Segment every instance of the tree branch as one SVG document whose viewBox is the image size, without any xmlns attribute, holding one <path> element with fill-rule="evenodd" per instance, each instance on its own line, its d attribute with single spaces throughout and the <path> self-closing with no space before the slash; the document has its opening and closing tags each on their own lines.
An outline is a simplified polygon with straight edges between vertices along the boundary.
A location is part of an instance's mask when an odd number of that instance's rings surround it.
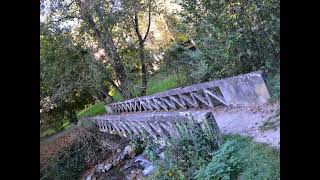
<svg viewBox="0 0 320 180">
<path fill-rule="evenodd" d="M 139 30 L 139 24 L 137 12 L 135 12 L 134 19 L 133 21 L 135 30 L 136 33 L 140 42 L 142 42 L 142 37 Z"/>
<path fill-rule="evenodd" d="M 148 26 L 147 31 L 142 41 L 142 43 L 144 43 L 148 35 L 150 29 L 151 21 L 151 0 L 149 0 L 149 5 L 148 20 Z"/>
</svg>

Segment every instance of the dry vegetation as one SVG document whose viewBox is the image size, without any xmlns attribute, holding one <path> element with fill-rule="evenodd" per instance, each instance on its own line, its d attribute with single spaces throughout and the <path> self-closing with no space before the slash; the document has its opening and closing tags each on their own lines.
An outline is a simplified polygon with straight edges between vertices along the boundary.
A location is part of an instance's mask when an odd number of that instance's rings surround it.
<svg viewBox="0 0 320 180">
<path fill-rule="evenodd" d="M 109 156 L 119 148 L 120 148 L 127 143 L 127 140 L 115 135 L 109 135 L 105 133 L 102 133 L 96 130 L 95 127 L 77 127 L 70 130 L 61 136 L 49 143 L 43 144 L 40 145 L 40 179 L 70 179 L 71 177 L 76 179 L 80 177 L 83 172 L 87 169 L 103 160 Z"/>
</svg>

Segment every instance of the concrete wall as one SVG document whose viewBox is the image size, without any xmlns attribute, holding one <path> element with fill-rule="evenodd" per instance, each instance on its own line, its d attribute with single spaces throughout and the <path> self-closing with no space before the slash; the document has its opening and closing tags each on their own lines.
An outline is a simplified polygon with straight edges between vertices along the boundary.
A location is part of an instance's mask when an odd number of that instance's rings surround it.
<svg viewBox="0 0 320 180">
<path fill-rule="evenodd" d="M 224 98 L 227 105 L 259 105 L 267 102 L 270 97 L 270 95 L 268 89 L 260 72 L 252 72 L 254 73 L 250 73 L 229 78 L 221 80 L 219 84 L 222 93 Z"/>
<path fill-rule="evenodd" d="M 137 136 L 144 138 L 150 137 L 154 139 L 180 138 L 182 133 L 188 133 L 187 123 L 196 123 L 200 125 L 201 129 L 204 133 L 209 133 L 214 136 L 219 144 L 223 143 L 222 142 L 222 137 L 218 126 L 212 113 L 207 111 L 194 111 L 190 112 L 155 112 L 157 113 L 149 112 L 132 114 L 114 115 L 106 115 L 94 117 L 92 119 L 96 124 L 100 131 L 110 133 L 114 133 L 119 135 L 128 137 Z"/>
<path fill-rule="evenodd" d="M 219 80 L 196 84 L 190 86 L 177 88 L 151 95 L 132 99 L 122 102 L 107 104 L 106 109 L 109 114 L 117 114 L 125 112 L 157 111 L 181 110 L 191 108 L 199 109 L 212 108 L 216 106 L 245 105 L 243 106 L 258 105 L 266 103 L 270 97 L 268 89 L 260 72 L 253 72 L 247 74 L 241 75 Z"/>
</svg>

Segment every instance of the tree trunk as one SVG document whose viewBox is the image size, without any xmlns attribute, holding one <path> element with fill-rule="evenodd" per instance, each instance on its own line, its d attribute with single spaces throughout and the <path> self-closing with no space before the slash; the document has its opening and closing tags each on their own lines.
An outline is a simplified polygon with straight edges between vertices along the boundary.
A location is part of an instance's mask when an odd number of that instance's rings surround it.
<svg viewBox="0 0 320 180">
<path fill-rule="evenodd" d="M 139 25 L 138 12 L 135 12 L 135 13 L 133 21 L 135 31 L 138 38 L 139 44 L 139 53 L 140 57 L 141 69 L 142 85 L 140 93 L 140 96 L 142 96 L 146 95 L 147 84 L 147 80 L 148 80 L 145 60 L 144 49 L 144 44 L 149 33 L 151 22 L 151 0 L 149 0 L 149 4 L 148 19 L 148 25 L 147 30 L 143 38 L 139 29 Z"/>
<path fill-rule="evenodd" d="M 116 47 L 113 41 L 111 32 L 103 21 L 103 16 L 99 10 L 97 12 L 99 16 L 99 20 L 102 22 L 104 33 L 100 33 L 102 32 L 97 28 L 96 24 L 93 20 L 93 19 L 92 15 L 88 13 L 80 0 L 76 1 L 80 7 L 80 10 L 82 18 L 89 26 L 94 33 L 94 34 L 98 41 L 100 47 L 102 47 L 105 51 L 107 59 L 110 60 L 111 65 L 119 82 L 119 89 L 121 89 L 121 93 L 125 99 L 130 99 L 132 96 L 132 94 L 129 81 L 126 74 L 125 69 L 122 63 Z M 105 34 L 105 37 L 102 35 Z"/>
<path fill-rule="evenodd" d="M 144 45 L 145 44 L 141 43 L 140 42 L 139 47 L 140 60 L 141 66 L 141 70 L 142 84 L 140 96 L 142 96 L 146 95 L 147 83 L 148 77 L 146 67 L 144 51 Z"/>
<path fill-rule="evenodd" d="M 126 74 L 124 66 L 117 51 L 117 49 L 112 38 L 111 33 L 107 30 L 106 29 L 107 32 L 106 41 L 104 45 L 105 48 L 104 48 L 106 52 L 110 52 L 111 60 L 112 58 L 111 64 L 115 72 L 116 76 L 120 83 L 119 85 L 119 89 L 121 89 L 121 94 L 122 94 L 124 99 L 129 99 L 133 97 L 130 82 L 129 84 L 129 80 Z M 109 51 L 106 50 L 108 49 Z"/>
</svg>

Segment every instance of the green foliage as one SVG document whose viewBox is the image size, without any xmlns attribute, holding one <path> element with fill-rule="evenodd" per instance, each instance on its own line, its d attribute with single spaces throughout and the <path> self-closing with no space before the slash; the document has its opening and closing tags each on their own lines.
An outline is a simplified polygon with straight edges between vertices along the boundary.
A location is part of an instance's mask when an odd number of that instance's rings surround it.
<svg viewBox="0 0 320 180">
<path fill-rule="evenodd" d="M 55 122 L 51 124 L 49 124 L 40 128 L 40 138 L 43 138 L 54 134 L 65 129 L 69 128 L 70 126 L 70 124 L 68 120 L 67 119 L 63 119 L 65 120 L 61 122 L 62 121 Z"/>
<path fill-rule="evenodd" d="M 63 179 L 79 179 L 82 173 L 94 164 L 98 163 L 99 160 L 106 158 L 106 155 L 110 153 L 110 150 L 103 148 L 99 139 L 102 136 L 98 136 L 97 129 L 91 125 L 75 129 L 65 136 L 61 137 L 57 140 L 57 144 L 67 142 L 69 143 L 62 145 L 61 149 L 60 149 L 50 157 L 48 162 L 40 162 L 40 180 Z M 68 141 L 71 137 L 72 141 Z M 52 144 L 56 147 L 58 145 Z M 75 135 L 78 138 L 74 138 Z M 50 151 L 46 153 L 50 153 Z"/>
<path fill-rule="evenodd" d="M 242 1 L 238 0 L 232 1 L 216 1 L 200 0 L 198 4 L 191 0 L 181 0 L 182 12 L 180 13 L 184 20 L 184 22 L 189 24 L 187 31 L 189 35 L 191 35 L 196 43 L 198 50 L 202 52 L 204 58 L 208 69 L 205 78 L 206 80 L 231 76 L 261 69 L 267 72 L 275 72 L 279 70 L 280 64 L 280 1 L 275 0 L 252 1 L 248 0 Z"/>
<path fill-rule="evenodd" d="M 195 173 L 195 179 L 203 179 L 224 180 L 228 180 L 235 179 L 240 172 L 241 170 L 241 166 L 240 168 L 241 161 L 240 157 L 235 154 L 242 148 L 244 148 L 237 141 L 234 140 L 225 142 L 219 150 L 213 153 L 213 158 L 209 164 Z"/>
<path fill-rule="evenodd" d="M 83 149 L 82 144 L 78 141 L 76 141 L 69 146 L 67 150 L 61 151 L 57 158 L 59 160 L 53 163 L 42 171 L 40 171 L 40 179 L 44 180 L 57 179 L 78 179 L 83 171 L 84 171 L 86 167 L 86 163 L 84 158 L 86 153 Z"/>
<path fill-rule="evenodd" d="M 158 143 L 154 143 L 150 142 L 146 144 L 144 149 L 143 154 L 146 155 L 147 158 L 152 161 L 156 161 L 156 160 L 158 157 L 157 152 L 159 149 L 160 145 Z"/>
<path fill-rule="evenodd" d="M 220 148 L 212 147 L 213 142 L 202 133 L 196 134 L 192 133 L 188 138 L 187 134 L 183 135 L 182 139 L 171 141 L 171 144 L 165 150 L 165 159 L 159 159 L 153 160 L 157 168 L 153 174 L 146 179 L 176 179 L 231 180 L 235 180 L 240 176 L 244 179 L 248 180 L 265 179 L 277 180 L 280 176 L 280 162 L 279 151 L 265 145 L 253 142 L 251 139 L 239 136 L 225 136 L 225 141 Z M 154 159 L 155 155 L 155 150 L 151 148 L 146 152 Z"/>
<path fill-rule="evenodd" d="M 140 154 L 144 152 L 142 151 L 146 148 L 147 144 L 147 141 L 145 141 L 138 137 L 133 137 L 130 142 L 130 143 L 134 149 L 135 153 L 136 154 Z"/>
<path fill-rule="evenodd" d="M 63 121 L 65 117 L 71 122 L 77 122 L 75 111 L 82 109 L 86 104 L 94 102 L 93 96 L 98 95 L 102 88 L 105 75 L 99 69 L 85 50 L 78 45 L 74 45 L 70 36 L 66 33 L 47 33 L 42 32 L 40 39 L 41 44 L 40 55 L 40 96 L 41 100 L 40 103 L 42 112 L 41 121 L 45 124 L 49 124 L 56 122 Z"/>
<path fill-rule="evenodd" d="M 57 131 L 53 128 L 48 128 L 44 129 L 40 129 L 40 138 L 44 137 L 49 136 L 56 133 Z"/>
<path fill-rule="evenodd" d="M 173 138 L 170 142 L 171 145 L 169 146 L 167 151 L 166 156 L 174 162 L 179 168 L 183 172 L 187 172 L 186 174 L 189 176 L 200 166 L 207 163 L 211 158 L 211 152 L 215 150 L 218 146 L 216 142 L 212 138 L 202 131 L 200 124 L 196 123 L 192 123 L 185 125 L 188 130 L 189 128 L 188 133 L 182 133 L 182 138 L 177 140 Z"/>
<path fill-rule="evenodd" d="M 198 82 L 201 82 L 206 72 L 206 67 L 205 60 L 201 51 L 195 51 L 187 50 L 184 46 L 176 44 L 169 48 L 166 52 L 164 58 L 164 68 L 174 71 L 178 77 L 178 81 L 179 85 L 183 85 L 190 84 Z M 182 79 L 178 76 L 186 77 Z"/>
<path fill-rule="evenodd" d="M 276 73 L 276 74 L 273 75 L 273 74 L 268 77 L 267 76 L 266 82 L 268 85 L 271 96 L 270 102 L 275 101 L 280 99 L 280 73 Z"/>
<path fill-rule="evenodd" d="M 213 142 L 212 137 L 207 136 L 200 128 L 199 124 L 195 123 L 189 123 L 185 125 L 181 124 L 178 128 L 180 129 L 182 136 L 180 139 L 171 139 L 167 148 L 165 151 L 165 160 L 156 162 L 157 169 L 155 174 L 151 178 L 158 179 L 180 179 L 191 178 L 196 170 L 200 167 L 207 164 L 211 160 L 212 156 L 211 152 L 218 148 L 217 143 Z M 189 133 L 186 133 L 186 128 L 189 128 Z"/>
<path fill-rule="evenodd" d="M 245 138 L 238 136 L 228 136 L 225 142 L 218 151 L 213 153 L 213 157 L 211 161 L 207 166 L 203 167 L 195 173 L 195 179 L 234 179 L 240 175 L 245 179 L 251 180 L 260 179 L 278 179 L 280 176 L 280 162 L 279 151 L 271 148 L 266 145 L 264 145 L 252 142 L 249 138 Z"/>
</svg>

